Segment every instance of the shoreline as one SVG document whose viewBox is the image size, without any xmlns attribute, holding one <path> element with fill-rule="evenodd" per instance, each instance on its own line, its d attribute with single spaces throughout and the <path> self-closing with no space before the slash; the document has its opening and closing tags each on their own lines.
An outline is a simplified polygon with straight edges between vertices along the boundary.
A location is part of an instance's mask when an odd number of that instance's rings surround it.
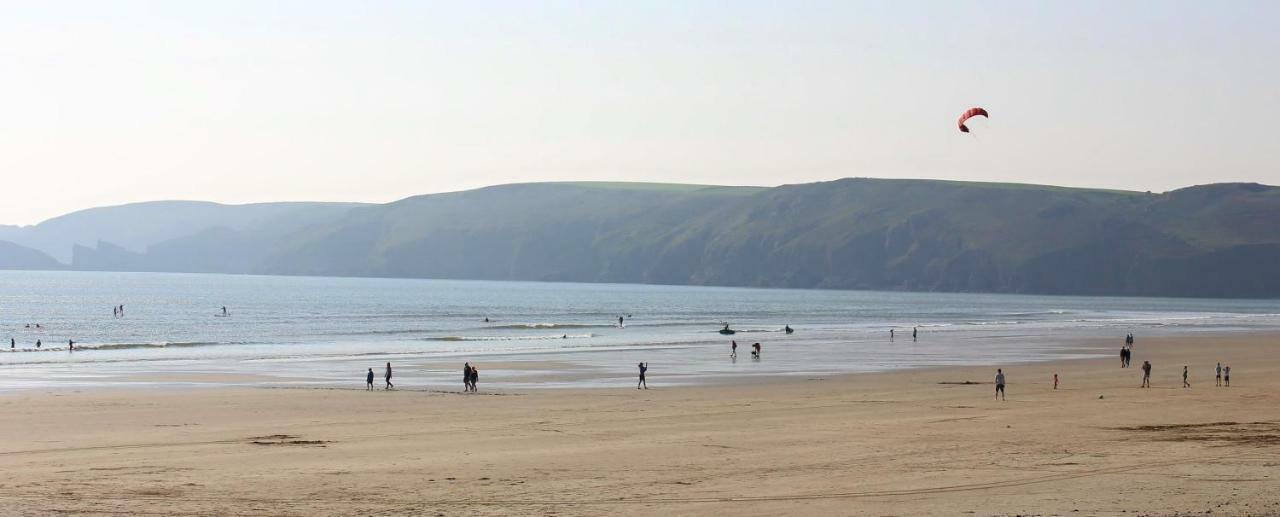
<svg viewBox="0 0 1280 517">
<path fill-rule="evenodd" d="M 22 475 L 0 482 L 0 498 L 13 513 L 126 513 L 286 515 L 555 513 L 559 515 L 646 514 L 657 510 L 673 514 L 809 515 L 880 514 L 913 515 L 1081 514 L 1280 513 L 1280 495 L 1272 491 L 1280 458 L 1280 335 L 1149 338 L 1138 341 L 1134 361 L 1152 360 L 1154 389 L 1139 389 L 1140 369 L 1122 370 L 1108 358 L 1062 360 L 1008 366 L 1008 401 L 991 400 L 994 367 L 944 367 L 719 386 L 589 388 L 483 391 L 476 395 L 433 391 L 250 387 L 174 390 L 39 391 L 0 395 L 0 436 L 0 467 Z M 1233 366 L 1233 388 L 1214 388 L 1211 369 L 1218 359 Z M 1178 389 L 1182 363 L 1193 366 L 1193 389 Z M 1061 390 L 1051 390 L 1053 372 L 1061 375 Z"/>
</svg>

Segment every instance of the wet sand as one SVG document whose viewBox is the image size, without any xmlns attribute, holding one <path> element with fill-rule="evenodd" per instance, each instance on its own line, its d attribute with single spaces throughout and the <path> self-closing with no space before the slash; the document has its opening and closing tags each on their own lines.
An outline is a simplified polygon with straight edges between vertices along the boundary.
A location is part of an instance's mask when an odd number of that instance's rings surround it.
<svg viewBox="0 0 1280 517">
<path fill-rule="evenodd" d="M 650 370 L 651 389 L 488 391 L 473 395 L 412 389 L 366 392 L 359 381 L 349 389 L 218 388 L 167 390 L 152 388 L 0 394 L 0 514 L 473 515 L 707 515 L 1030 515 L 1276 514 L 1280 506 L 1280 335 L 1139 339 L 1132 369 L 1119 369 L 1119 358 L 761 381 L 732 386 L 664 387 L 662 371 Z M 1218 360 L 1233 366 L 1232 388 L 1214 388 L 1213 367 Z M 992 400 L 995 367 L 1006 367 L 1008 401 Z M 1154 362 L 1153 389 L 1139 389 L 1142 360 Z M 1180 389 L 1183 364 L 1191 365 L 1193 389 Z M 1051 389 L 1054 372 L 1060 374 L 1061 390 Z"/>
</svg>

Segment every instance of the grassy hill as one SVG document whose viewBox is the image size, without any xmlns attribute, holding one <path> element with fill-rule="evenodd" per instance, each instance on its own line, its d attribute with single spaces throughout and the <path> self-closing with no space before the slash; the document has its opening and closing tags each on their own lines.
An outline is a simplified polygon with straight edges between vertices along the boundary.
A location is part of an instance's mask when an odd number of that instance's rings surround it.
<svg viewBox="0 0 1280 517">
<path fill-rule="evenodd" d="M 510 185 L 450 194 L 422 196 L 358 210 L 336 224 L 312 228 L 275 250 L 255 271 L 266 273 L 795 287 L 1047 293 L 1218 296 L 1280 296 L 1280 277 L 1269 264 L 1280 263 L 1280 216 L 1280 189 L 1252 184 L 1213 185 L 1160 194 L 1023 185 L 911 180 L 847 179 L 831 182 L 765 188 L 589 183 L 558 183 Z"/>
<path fill-rule="evenodd" d="M 1254 184 L 1210 184 L 1160 194 L 1016 184 L 858 178 L 771 188 L 665 184 L 572 182 L 504 185 L 468 191 L 417 196 L 386 204 L 295 206 L 266 214 L 247 215 L 253 205 L 219 208 L 238 225 L 207 225 L 151 242 L 142 250 L 104 241 L 95 248 L 77 247 L 75 268 L 92 269 L 640 283 L 817 288 L 1173 296 L 1280 297 L 1280 188 Z"/>
</svg>

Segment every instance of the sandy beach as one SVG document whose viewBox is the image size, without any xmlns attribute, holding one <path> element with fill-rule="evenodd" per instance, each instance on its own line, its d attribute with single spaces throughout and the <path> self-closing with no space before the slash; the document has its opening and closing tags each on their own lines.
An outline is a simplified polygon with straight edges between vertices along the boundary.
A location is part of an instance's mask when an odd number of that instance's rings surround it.
<svg viewBox="0 0 1280 517">
<path fill-rule="evenodd" d="M 1132 369 L 1120 369 L 1118 358 L 762 381 L 732 386 L 664 387 L 661 367 L 650 370 L 651 389 L 488 391 L 473 395 L 414 389 L 366 392 L 357 378 L 349 389 L 210 388 L 173 390 L 33 391 L 0 395 L 0 514 L 327 515 L 923 515 L 1161 515 L 1190 514 L 1263 515 L 1280 513 L 1280 360 L 1280 336 L 1209 336 L 1139 340 Z M 1008 374 L 1008 401 L 993 401 L 992 377 L 999 366 Z M 1218 360 L 1233 367 L 1233 387 L 1215 388 L 1212 369 Z M 1153 388 L 1139 389 L 1143 360 L 1154 363 Z M 1182 365 L 1191 365 L 1191 389 L 1180 388 Z M 1060 390 L 1051 389 L 1054 372 L 1061 378 Z"/>
</svg>

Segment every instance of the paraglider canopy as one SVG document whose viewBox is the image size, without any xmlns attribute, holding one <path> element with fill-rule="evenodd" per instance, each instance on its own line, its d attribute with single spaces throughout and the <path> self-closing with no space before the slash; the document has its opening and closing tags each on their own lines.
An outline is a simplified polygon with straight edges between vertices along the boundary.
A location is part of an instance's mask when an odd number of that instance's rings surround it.
<svg viewBox="0 0 1280 517">
<path fill-rule="evenodd" d="M 961 132 L 968 133 L 969 129 L 964 123 L 969 119 L 975 116 L 989 117 L 987 112 L 984 108 L 978 107 L 974 107 L 965 111 L 960 117 L 957 123 L 958 127 Z"/>
</svg>

